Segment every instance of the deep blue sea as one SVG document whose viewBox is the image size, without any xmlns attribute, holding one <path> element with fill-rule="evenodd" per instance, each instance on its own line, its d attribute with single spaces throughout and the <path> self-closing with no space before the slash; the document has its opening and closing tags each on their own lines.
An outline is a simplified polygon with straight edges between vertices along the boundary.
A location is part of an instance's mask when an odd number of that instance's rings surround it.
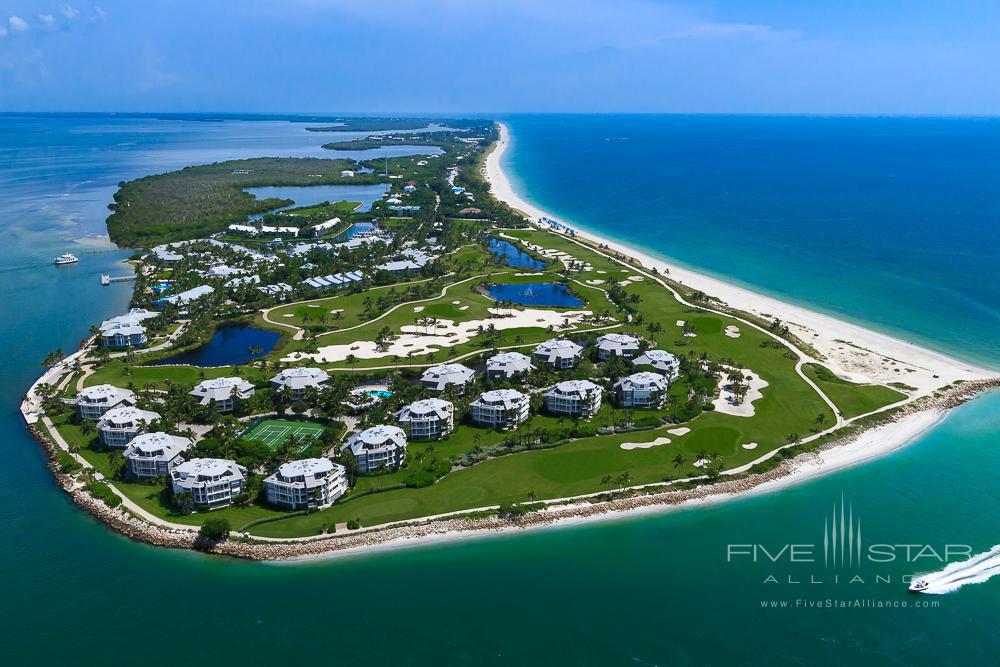
<svg viewBox="0 0 1000 667">
<path fill-rule="evenodd" d="M 871 544 L 967 544 L 980 551 L 1000 542 L 1000 395 L 965 404 L 918 442 L 888 457 L 786 490 L 721 505 L 593 524 L 293 565 L 244 563 L 141 546 L 112 533 L 78 511 L 54 486 L 41 453 L 23 428 L 16 406 L 48 350 L 75 348 L 90 324 L 127 308 L 128 286 L 100 287 L 99 273 L 126 270 L 102 233 L 106 208 L 117 181 L 177 167 L 236 157 L 319 154 L 323 140 L 294 123 L 103 118 L 0 118 L 0 322 L 0 344 L 8 354 L 0 369 L 0 571 L 4 576 L 0 630 L 4 664 L 157 665 L 226 660 L 242 664 L 689 665 L 989 664 L 1000 650 L 996 621 L 1000 579 L 934 598 L 938 608 L 915 608 L 899 577 L 937 568 L 929 557 L 852 568 L 781 563 L 730 555 L 733 545 L 817 544 L 842 498 Z M 998 363 L 996 339 L 999 124 L 989 120 L 546 116 L 511 118 L 516 143 L 508 159 L 521 193 L 574 223 L 731 279 L 905 335 L 967 358 Z M 67 250 L 80 255 L 80 264 L 57 270 L 49 258 Z"/>
</svg>

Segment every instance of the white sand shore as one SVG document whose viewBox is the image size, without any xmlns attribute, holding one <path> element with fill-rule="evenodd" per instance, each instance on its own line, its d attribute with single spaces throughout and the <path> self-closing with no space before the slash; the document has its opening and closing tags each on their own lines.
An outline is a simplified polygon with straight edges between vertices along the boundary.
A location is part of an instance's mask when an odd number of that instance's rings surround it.
<svg viewBox="0 0 1000 667">
<path fill-rule="evenodd" d="M 825 357 L 824 364 L 837 374 L 852 381 L 878 383 L 901 382 L 916 389 L 911 395 L 925 395 L 954 381 L 993 377 L 995 373 L 875 331 L 735 286 L 651 256 L 639 250 L 579 228 L 570 220 L 558 220 L 562 223 L 571 226 L 578 235 L 638 259 L 646 268 L 668 273 L 671 279 L 719 299 L 732 307 L 770 319 L 777 317 L 790 327 L 793 334 L 810 345 Z M 525 201 L 516 194 L 501 166 L 501 159 L 511 142 L 509 127 L 500 123 L 500 141 L 487 158 L 485 171 L 494 196 L 535 220 L 545 217 L 558 218 Z"/>
</svg>

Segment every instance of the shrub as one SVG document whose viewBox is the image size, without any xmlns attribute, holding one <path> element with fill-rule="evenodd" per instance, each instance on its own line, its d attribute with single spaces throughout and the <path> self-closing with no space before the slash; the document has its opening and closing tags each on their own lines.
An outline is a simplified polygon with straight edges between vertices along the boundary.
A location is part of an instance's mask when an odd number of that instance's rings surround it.
<svg viewBox="0 0 1000 667">
<path fill-rule="evenodd" d="M 358 530 L 361 526 L 359 519 L 352 519 L 347 522 L 347 528 L 350 530 Z"/>
<path fill-rule="evenodd" d="M 199 530 L 199 536 L 208 539 L 217 541 L 225 539 L 228 535 L 231 529 L 230 522 L 224 518 L 208 518 L 201 526 Z"/>
<path fill-rule="evenodd" d="M 107 484 L 96 480 L 91 480 L 87 485 L 87 489 L 90 494 L 112 508 L 118 507 L 122 501 L 112 490 Z"/>
<path fill-rule="evenodd" d="M 60 450 L 56 452 L 55 457 L 56 464 L 63 473 L 71 474 L 81 469 L 82 465 L 68 453 Z"/>
</svg>

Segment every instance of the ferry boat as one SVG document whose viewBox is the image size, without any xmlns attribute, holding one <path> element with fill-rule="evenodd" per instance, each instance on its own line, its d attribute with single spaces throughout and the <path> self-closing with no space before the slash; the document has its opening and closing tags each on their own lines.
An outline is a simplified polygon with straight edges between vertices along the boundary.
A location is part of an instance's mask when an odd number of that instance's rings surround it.
<svg viewBox="0 0 1000 667">
<path fill-rule="evenodd" d="M 915 593 L 919 593 L 925 591 L 929 587 L 929 583 L 926 579 L 919 578 L 912 581 L 909 587 L 909 591 Z"/>
<path fill-rule="evenodd" d="M 63 265 L 76 263 L 80 260 L 74 255 L 69 253 L 65 253 L 53 259 L 56 265 Z"/>
</svg>

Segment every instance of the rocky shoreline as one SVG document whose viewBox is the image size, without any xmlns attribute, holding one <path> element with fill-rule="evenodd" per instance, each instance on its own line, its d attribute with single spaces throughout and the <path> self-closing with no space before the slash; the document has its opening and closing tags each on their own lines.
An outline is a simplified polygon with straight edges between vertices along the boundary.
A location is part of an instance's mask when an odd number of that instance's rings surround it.
<svg viewBox="0 0 1000 667">
<path fill-rule="evenodd" d="M 824 451 L 851 443 L 869 428 L 896 421 L 914 413 L 928 411 L 943 413 L 983 393 L 1000 387 L 1000 377 L 962 383 L 931 397 L 904 406 L 882 420 L 856 432 L 790 459 L 763 473 L 744 476 L 690 489 L 650 492 L 651 487 L 634 489 L 631 495 L 599 500 L 580 498 L 572 504 L 553 504 L 543 510 L 531 512 L 515 520 L 474 517 L 414 521 L 407 523 L 281 542 L 266 542 L 243 536 L 220 542 L 209 543 L 200 538 L 194 528 L 170 528 L 153 524 L 134 515 L 122 506 L 112 508 L 89 494 L 74 476 L 63 473 L 55 461 L 57 446 L 38 426 L 30 425 L 28 429 L 47 452 L 49 466 L 57 483 L 77 505 L 110 528 L 136 541 L 169 548 L 195 549 L 209 553 L 249 560 L 280 560 L 315 557 L 350 551 L 366 551 L 465 535 L 493 533 L 588 519 L 609 514 L 672 506 L 717 496 L 743 494 L 758 486 L 790 476 L 804 457 L 817 457 Z"/>
</svg>

